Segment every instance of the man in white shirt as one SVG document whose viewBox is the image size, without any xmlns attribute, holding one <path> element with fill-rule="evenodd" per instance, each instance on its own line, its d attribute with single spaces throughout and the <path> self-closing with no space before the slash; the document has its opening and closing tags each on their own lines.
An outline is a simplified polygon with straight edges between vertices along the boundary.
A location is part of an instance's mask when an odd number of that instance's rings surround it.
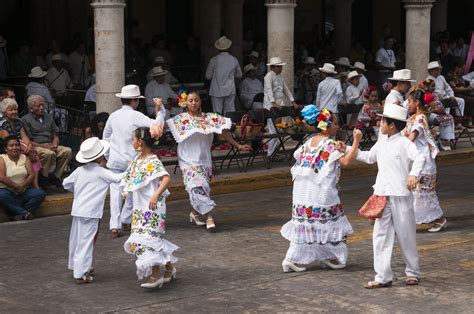
<svg viewBox="0 0 474 314">
<path fill-rule="evenodd" d="M 65 94 L 67 88 L 71 87 L 71 79 L 68 72 L 63 68 L 63 63 L 61 54 L 56 54 L 51 57 L 51 59 L 53 66 L 48 69 L 46 77 L 46 80 L 50 88 L 54 89 L 55 95 L 60 96 Z"/>
<path fill-rule="evenodd" d="M 408 107 L 408 103 L 405 99 L 405 97 L 411 87 L 411 83 L 416 82 L 416 80 L 413 80 L 411 76 L 411 70 L 407 69 L 401 69 L 403 70 L 394 71 L 392 77 L 387 78 L 395 84 L 393 88 L 390 91 L 385 100 L 386 103 L 392 103 L 404 107 L 406 110 Z"/>
<path fill-rule="evenodd" d="M 122 100 L 122 108 L 112 113 L 106 123 L 103 133 L 103 139 L 110 143 L 110 150 L 108 156 L 107 167 L 115 173 L 124 172 L 137 153 L 132 146 L 132 132 L 141 127 L 149 127 L 153 124 L 163 125 L 164 121 L 165 111 L 161 101 L 157 101 L 156 110 L 156 119 L 151 119 L 139 112 L 134 110 L 139 106 L 139 99 L 146 98 L 140 95 L 139 87 L 135 85 L 129 85 L 122 87 L 121 93 L 115 95 Z M 110 222 L 110 228 L 113 237 L 119 237 L 122 223 L 127 225 L 131 223 L 132 209 L 132 201 L 131 197 L 127 197 L 126 204 L 122 210 L 122 197 L 119 185 L 114 183 L 110 187 L 110 209 L 111 213 Z"/>
<path fill-rule="evenodd" d="M 466 60 L 469 50 L 469 46 L 465 44 L 465 39 L 461 36 L 457 38 L 455 46 L 450 49 L 450 53 L 460 61 L 464 63 Z"/>
<path fill-rule="evenodd" d="M 38 66 L 31 69 L 31 71 L 28 75 L 31 81 L 25 86 L 26 96 L 37 95 L 42 96 L 45 102 L 46 107 L 49 112 L 53 103 L 54 105 L 54 101 L 48 88 L 44 84 L 44 79 L 47 74 L 48 73 L 44 71 Z"/>
<path fill-rule="evenodd" d="M 153 75 L 152 77 L 153 69 L 156 67 L 160 66 L 165 70 L 167 71 L 165 75 L 164 76 L 164 82 L 170 84 L 176 84 L 180 82 L 174 77 L 169 68 L 169 64 L 165 59 L 163 56 L 156 56 L 154 60 L 154 63 L 152 68 L 147 72 L 146 77 L 147 81 L 149 82 L 153 80 Z"/>
<path fill-rule="evenodd" d="M 392 49 L 394 43 L 394 39 L 390 36 L 386 36 L 384 40 L 384 45 L 377 52 L 375 58 L 375 63 L 376 67 L 379 71 L 382 79 L 382 83 L 386 82 L 391 73 L 395 70 L 396 64 L 396 59 L 394 51 Z"/>
<path fill-rule="evenodd" d="M 358 71 L 356 72 L 360 75 L 358 88 L 362 90 L 368 89 L 369 83 L 367 79 L 364 74 L 364 72 L 366 72 L 365 64 L 357 61 L 358 62 L 355 62 L 353 66 L 353 70 Z"/>
<path fill-rule="evenodd" d="M 347 76 L 347 80 L 349 83 L 345 93 L 347 105 L 348 104 L 362 105 L 363 103 L 363 96 L 364 90 L 359 88 L 360 77 L 362 77 L 356 72 L 358 71 L 350 71 Z M 348 120 L 350 120 L 349 117 Z"/>
<path fill-rule="evenodd" d="M 253 102 L 255 95 L 262 93 L 264 91 L 262 83 L 256 78 L 257 74 L 257 68 L 253 64 L 249 64 L 244 67 L 244 72 L 245 78 L 239 85 L 239 89 L 240 99 L 245 109 L 260 109 L 264 107 L 262 102 Z"/>
<path fill-rule="evenodd" d="M 96 84 L 94 84 L 90 86 L 86 93 L 84 101 L 91 102 L 96 102 Z"/>
<path fill-rule="evenodd" d="M 227 50 L 231 47 L 232 41 L 223 36 L 215 42 L 215 47 L 222 52 L 210 59 L 206 72 L 206 78 L 211 81 L 209 92 L 212 102 L 213 108 L 213 112 L 225 115 L 226 112 L 231 112 L 235 111 L 235 95 L 236 91 L 235 86 L 235 78 L 242 78 L 242 72 L 237 59 L 233 56 L 229 54 Z"/>
<path fill-rule="evenodd" d="M 69 55 L 69 60 L 71 71 L 72 82 L 79 87 L 83 88 L 89 86 L 89 71 L 91 68 L 88 57 L 85 52 L 85 44 L 81 42 L 77 46 L 76 50 Z"/>
<path fill-rule="evenodd" d="M 316 100 L 316 105 L 320 110 L 326 108 L 334 113 L 338 113 L 338 105 L 343 102 L 343 93 L 340 81 L 334 77 L 337 73 L 333 64 L 325 63 L 322 68 L 319 68 L 323 79 L 318 86 Z"/>
<path fill-rule="evenodd" d="M 149 82 L 146 86 L 145 90 L 146 104 L 147 111 L 149 116 L 155 114 L 155 105 L 153 99 L 156 98 L 161 98 L 164 105 L 167 111 L 166 117 L 165 119 L 169 118 L 170 112 L 172 108 L 178 108 L 177 99 L 178 99 L 177 95 L 171 88 L 169 84 L 165 82 L 165 76 L 168 71 L 164 70 L 159 66 L 152 69 L 152 74 L 153 80 Z"/>
</svg>

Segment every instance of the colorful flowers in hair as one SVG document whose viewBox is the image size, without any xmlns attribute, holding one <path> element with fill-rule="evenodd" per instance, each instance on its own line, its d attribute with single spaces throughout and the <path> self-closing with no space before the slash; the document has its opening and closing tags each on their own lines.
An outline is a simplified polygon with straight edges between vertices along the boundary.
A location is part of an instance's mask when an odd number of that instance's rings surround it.
<svg viewBox="0 0 474 314">
<path fill-rule="evenodd" d="M 433 81 L 430 79 L 426 79 L 426 80 L 419 82 L 417 88 L 421 89 L 422 90 L 426 93 L 429 89 L 429 88 Z"/>
<path fill-rule="evenodd" d="M 329 110 L 325 108 L 323 108 L 318 116 L 317 120 L 319 121 L 317 128 L 318 128 L 324 131 L 328 129 L 330 127 L 331 123 L 331 114 Z"/>
<path fill-rule="evenodd" d="M 301 111 L 301 115 L 302 115 L 304 120 L 307 124 L 312 125 L 316 124 L 318 116 L 320 113 L 319 109 L 314 105 L 306 105 Z"/>
<path fill-rule="evenodd" d="M 431 104 L 434 100 L 435 98 L 433 94 L 427 93 L 426 93 L 423 100 L 426 105 L 427 105 Z"/>
<path fill-rule="evenodd" d="M 178 93 L 178 103 L 180 107 L 187 107 L 187 92 L 185 90 L 181 89 Z"/>
<path fill-rule="evenodd" d="M 370 97 L 370 93 L 373 91 L 377 91 L 377 87 L 373 85 L 369 85 L 364 91 L 363 100 L 364 102 L 368 102 L 368 101 Z"/>
</svg>

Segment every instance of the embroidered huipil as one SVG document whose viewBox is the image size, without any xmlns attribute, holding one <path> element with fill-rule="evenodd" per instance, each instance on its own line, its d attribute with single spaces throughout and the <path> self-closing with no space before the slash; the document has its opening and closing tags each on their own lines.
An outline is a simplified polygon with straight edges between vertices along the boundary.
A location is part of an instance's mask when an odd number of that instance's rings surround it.
<svg viewBox="0 0 474 314">
<path fill-rule="evenodd" d="M 326 108 L 334 113 L 338 112 L 337 106 L 342 102 L 343 98 L 343 93 L 340 81 L 332 77 L 328 77 L 319 83 L 317 91 L 316 104 L 319 108 L 319 109 Z"/>
<path fill-rule="evenodd" d="M 264 78 L 264 103 L 263 105 L 266 110 L 272 108 L 272 102 L 275 102 L 280 105 L 283 105 L 283 99 L 285 95 L 290 101 L 290 102 L 294 101 L 294 98 L 286 83 L 281 75 L 277 75 L 274 71 L 269 71 Z"/>
</svg>

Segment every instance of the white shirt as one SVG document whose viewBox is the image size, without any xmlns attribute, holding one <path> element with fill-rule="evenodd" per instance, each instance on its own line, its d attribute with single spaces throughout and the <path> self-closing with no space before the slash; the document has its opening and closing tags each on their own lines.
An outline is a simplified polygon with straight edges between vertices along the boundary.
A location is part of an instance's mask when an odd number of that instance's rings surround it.
<svg viewBox="0 0 474 314">
<path fill-rule="evenodd" d="M 396 63 L 395 52 L 391 49 L 386 49 L 382 47 L 377 51 L 375 59 L 375 62 L 379 63 L 383 66 L 387 67 L 394 68 Z M 380 70 L 380 72 L 389 72 L 392 70 L 382 69 L 384 70 Z"/>
<path fill-rule="evenodd" d="M 368 88 L 369 84 L 369 83 L 366 77 L 362 74 L 360 78 L 358 87 L 360 90 L 364 90 Z"/>
<path fill-rule="evenodd" d="M 450 85 L 448 83 L 443 75 L 439 75 L 436 78 L 430 75 L 427 78 L 435 81 L 436 87 L 434 93 L 437 96 L 441 99 L 449 98 L 454 96 L 454 92 Z"/>
<path fill-rule="evenodd" d="M 415 144 L 399 133 L 389 137 L 385 136 L 380 137 L 374 146 L 368 151 L 363 151 L 359 150 L 356 159 L 359 161 L 371 164 L 376 162 L 378 167 L 378 173 L 376 179 L 375 185 L 373 186 L 375 195 L 384 196 L 408 196 L 411 192 L 407 189 L 406 182 L 409 175 L 419 176 L 425 162 L 425 158 L 422 153 L 417 150 Z"/>
<path fill-rule="evenodd" d="M 271 109 L 273 101 L 278 103 L 279 105 L 283 105 L 283 97 L 286 96 L 290 101 L 290 102 L 294 101 L 293 96 L 286 83 L 281 75 L 277 75 L 274 71 L 269 71 L 264 78 L 264 101 L 263 105 L 265 109 Z"/>
<path fill-rule="evenodd" d="M 471 73 L 468 73 L 463 76 L 462 77 L 463 80 L 468 82 L 471 83 L 474 81 L 474 72 L 469 72 Z"/>
<path fill-rule="evenodd" d="M 177 153 L 180 167 L 183 168 L 183 167 L 188 168 L 192 166 L 199 166 L 212 167 L 212 162 L 211 147 L 213 142 L 214 134 L 207 134 L 195 133 L 189 137 L 178 144 Z"/>
<path fill-rule="evenodd" d="M 96 102 L 96 84 L 94 84 L 90 86 L 86 93 L 84 101 L 87 101 Z"/>
<path fill-rule="evenodd" d="M 36 95 L 42 96 L 47 103 L 51 104 L 55 103 L 52 97 L 48 88 L 44 85 L 40 83 L 36 82 L 30 82 L 25 87 L 27 96 Z"/>
<path fill-rule="evenodd" d="M 210 59 L 206 72 L 206 78 L 211 81 L 209 92 L 209 96 L 219 97 L 223 97 L 235 94 L 235 78 L 239 78 L 242 77 L 242 72 L 239 64 L 236 58 L 227 52 L 222 52 Z"/>
<path fill-rule="evenodd" d="M 56 67 L 50 67 L 47 72 L 46 79 L 47 80 L 50 87 L 51 88 L 55 89 L 57 94 L 60 95 L 64 94 L 66 89 L 68 88 L 70 83 L 71 83 L 71 79 L 68 72 L 63 67 L 59 72 Z"/>
<path fill-rule="evenodd" d="M 398 91 L 394 89 L 391 89 L 385 100 L 385 103 L 391 103 L 395 104 L 406 107 L 403 105 L 405 100 L 403 94 L 402 94 Z"/>
<path fill-rule="evenodd" d="M 52 67 L 53 66 L 52 61 L 52 56 L 55 55 L 51 52 L 49 52 L 46 56 L 45 61 L 48 68 Z M 69 62 L 69 60 L 66 54 L 61 52 L 60 54 L 62 58 L 62 60 L 64 64 L 68 64 Z"/>
<path fill-rule="evenodd" d="M 239 88 L 240 99 L 246 108 L 250 108 L 251 105 L 256 94 L 263 93 L 263 86 L 261 82 L 257 79 L 252 79 L 248 77 L 247 77 L 240 83 Z"/>
<path fill-rule="evenodd" d="M 343 93 L 341 85 L 340 80 L 329 76 L 319 83 L 317 91 L 316 101 L 316 105 L 321 109 L 326 108 L 334 113 L 338 112 L 337 106 L 342 102 L 343 98 Z"/>
<path fill-rule="evenodd" d="M 460 59 L 460 61 L 466 61 L 467 56 L 469 51 L 469 46 L 465 44 L 460 48 L 457 45 L 450 49 L 450 53 L 454 56 Z"/>
<path fill-rule="evenodd" d="M 363 102 L 363 92 L 361 95 L 361 90 L 360 88 L 353 85 L 354 84 L 349 84 L 346 90 L 345 94 L 346 98 L 346 102 L 349 104 L 362 104 Z"/>
<path fill-rule="evenodd" d="M 172 84 L 176 84 L 180 82 L 173 76 L 173 75 L 168 69 L 167 72 L 164 76 L 165 76 L 165 83 Z M 147 81 L 149 82 L 153 80 L 152 71 L 153 73 L 153 68 L 147 72 L 146 77 Z"/>
<path fill-rule="evenodd" d="M 88 83 L 89 79 L 89 75 L 90 65 L 89 60 L 86 54 L 80 55 L 76 50 L 69 55 L 69 61 L 71 68 L 71 72 L 72 82 L 76 84 L 80 84 L 84 86 Z"/>
<path fill-rule="evenodd" d="M 151 119 L 139 112 L 134 110 L 131 106 L 123 105 L 122 108 L 112 113 L 106 123 L 103 133 L 103 139 L 110 143 L 110 147 L 107 165 L 109 169 L 119 170 L 123 171 L 127 168 L 129 163 L 135 157 L 136 153 L 132 145 L 132 134 L 138 127 L 149 127 L 153 124 L 163 125 L 164 121 L 165 111 L 164 106 L 161 106 L 161 110 L 157 115 L 155 120 Z"/>
<path fill-rule="evenodd" d="M 159 84 L 156 80 L 151 80 L 146 86 L 145 90 L 146 104 L 147 110 L 150 115 L 154 113 L 155 109 L 155 104 L 154 106 L 153 98 L 161 98 L 163 103 L 163 104 L 167 104 L 168 98 L 178 99 L 177 94 L 173 91 L 168 83 Z"/>
<path fill-rule="evenodd" d="M 105 200 L 107 192 L 111 183 L 118 183 L 123 177 L 125 173 L 114 173 L 111 171 L 102 167 L 96 163 L 92 162 L 84 165 L 73 171 L 68 177 L 63 180 L 63 185 L 66 190 L 73 192 L 74 196 L 72 207 L 71 215 L 74 216 L 90 218 L 102 218 Z"/>
</svg>

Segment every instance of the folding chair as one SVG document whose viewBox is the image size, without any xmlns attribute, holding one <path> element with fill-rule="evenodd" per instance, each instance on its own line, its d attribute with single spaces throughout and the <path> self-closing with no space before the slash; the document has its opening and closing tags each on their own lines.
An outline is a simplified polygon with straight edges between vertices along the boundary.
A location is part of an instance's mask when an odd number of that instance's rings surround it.
<svg viewBox="0 0 474 314">
<path fill-rule="evenodd" d="M 354 125 L 351 125 L 351 121 L 348 121 L 347 116 L 350 114 L 358 114 L 362 108 L 363 104 L 359 105 L 353 104 L 347 104 L 343 105 L 339 105 L 338 108 L 339 121 L 347 121 L 347 122 L 343 123 L 340 127 L 345 133 L 346 139 L 345 144 L 351 144 L 352 137 L 353 137 L 352 133 L 354 129 Z M 361 149 L 365 148 L 370 147 L 374 144 L 372 137 L 375 133 L 372 127 L 360 127 L 361 132 L 363 133 L 363 137 L 360 143 L 360 147 Z"/>
<path fill-rule="evenodd" d="M 473 141 L 468 127 L 467 126 L 470 120 L 470 118 L 466 116 L 453 116 L 454 118 L 455 125 L 460 124 L 464 126 L 464 129 L 460 130 L 461 131 L 455 130 L 455 138 L 453 141 L 453 149 L 456 149 L 457 144 L 460 139 L 465 135 L 471 144 L 471 146 L 474 146 L 474 142 Z M 458 101 L 452 101 L 451 104 L 450 108 L 458 109 L 456 110 L 460 113 L 462 112 L 461 111 L 457 102 Z"/>
<path fill-rule="evenodd" d="M 267 136 L 271 139 L 278 139 L 279 143 L 272 155 L 270 157 L 270 161 L 274 161 L 272 160 L 281 149 L 285 157 L 289 164 L 291 164 L 290 157 L 289 157 L 285 147 L 285 143 L 291 138 L 291 134 L 289 134 L 285 131 L 283 131 L 276 127 L 276 120 L 279 119 L 288 117 L 293 119 L 295 115 L 293 108 L 289 106 L 282 106 L 281 109 L 273 108 L 272 107 L 270 111 L 271 115 L 271 120 L 267 123 L 273 123 L 273 125 L 276 130 L 276 134 L 270 134 Z"/>
</svg>

